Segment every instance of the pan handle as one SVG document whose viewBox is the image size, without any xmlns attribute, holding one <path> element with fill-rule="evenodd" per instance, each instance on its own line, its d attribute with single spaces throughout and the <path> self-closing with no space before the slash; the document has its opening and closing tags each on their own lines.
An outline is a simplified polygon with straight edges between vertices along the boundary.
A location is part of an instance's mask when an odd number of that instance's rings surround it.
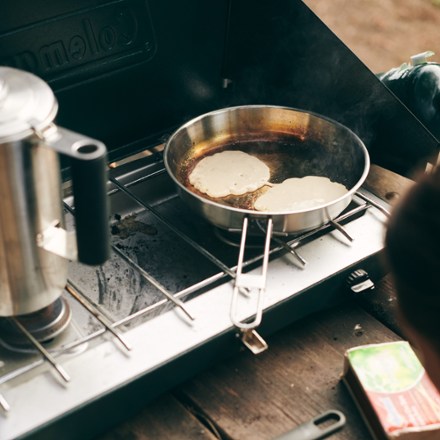
<svg viewBox="0 0 440 440">
<path fill-rule="evenodd" d="M 230 314 L 232 323 L 238 328 L 244 332 L 255 329 L 261 323 L 263 311 L 263 298 L 266 287 L 268 263 L 269 259 L 271 237 L 272 237 L 273 222 L 271 217 L 267 217 L 266 224 L 266 235 L 265 239 L 263 260 L 261 274 L 243 274 L 243 264 L 249 220 L 248 216 L 244 216 L 243 221 L 242 232 L 240 244 L 238 261 L 234 283 Z M 248 291 L 250 294 L 257 289 L 256 308 L 256 312 L 254 318 L 251 322 L 245 322 L 238 318 L 238 303 L 239 291 Z"/>
</svg>

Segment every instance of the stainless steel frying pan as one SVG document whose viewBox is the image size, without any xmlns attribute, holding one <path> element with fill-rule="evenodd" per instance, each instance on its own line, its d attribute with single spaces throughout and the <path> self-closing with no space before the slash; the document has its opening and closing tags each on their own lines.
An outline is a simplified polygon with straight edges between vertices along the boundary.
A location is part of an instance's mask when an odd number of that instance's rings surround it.
<svg viewBox="0 0 440 440">
<path fill-rule="evenodd" d="M 368 174 L 370 162 L 367 149 L 355 133 L 339 123 L 317 114 L 287 107 L 258 105 L 248 105 L 221 109 L 202 115 L 184 124 L 169 138 L 164 151 L 164 160 L 167 171 L 176 184 L 181 198 L 196 212 L 218 227 L 229 230 L 242 230 L 242 240 L 235 282 L 235 291 L 264 290 L 271 233 L 292 234 L 314 229 L 334 219 L 349 205 L 353 195 L 362 184 Z M 267 164 L 271 171 L 270 183 L 280 183 L 287 178 L 311 175 L 327 177 L 346 186 L 347 191 L 343 196 L 315 208 L 283 212 L 261 212 L 253 209 L 253 203 L 259 191 L 240 196 L 229 196 L 216 200 L 200 192 L 189 183 L 189 175 L 196 164 L 204 157 L 227 149 L 243 151 L 257 157 Z M 258 219 L 267 222 L 266 248 L 261 278 L 240 273 L 249 219 Z M 258 314 L 252 323 L 239 322 L 232 316 L 233 321 L 239 328 L 255 328 L 260 318 Z"/>
</svg>

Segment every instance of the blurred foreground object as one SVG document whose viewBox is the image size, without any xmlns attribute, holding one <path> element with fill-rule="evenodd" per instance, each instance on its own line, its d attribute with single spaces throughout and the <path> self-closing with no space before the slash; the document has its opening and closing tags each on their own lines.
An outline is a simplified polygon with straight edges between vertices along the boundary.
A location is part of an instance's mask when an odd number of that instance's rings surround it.
<svg viewBox="0 0 440 440">
<path fill-rule="evenodd" d="M 398 305 L 403 327 L 408 337 L 420 350 L 423 364 L 434 383 L 440 390 L 440 277 L 440 169 L 438 165 L 433 171 L 422 176 L 416 184 L 412 186 L 407 193 L 396 206 L 389 221 L 386 237 L 386 253 L 396 290 Z"/>
</svg>

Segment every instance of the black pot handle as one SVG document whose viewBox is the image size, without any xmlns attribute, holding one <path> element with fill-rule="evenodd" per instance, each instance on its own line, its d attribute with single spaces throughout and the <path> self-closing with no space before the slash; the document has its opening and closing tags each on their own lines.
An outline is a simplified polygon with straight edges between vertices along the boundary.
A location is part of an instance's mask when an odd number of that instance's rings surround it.
<svg viewBox="0 0 440 440">
<path fill-rule="evenodd" d="M 70 157 L 75 213 L 76 236 L 78 255 L 78 261 L 90 265 L 101 265 L 110 257 L 109 208 L 109 202 L 107 192 L 107 149 L 103 143 L 57 126 L 52 126 L 52 134 L 47 129 L 45 139 L 47 144 L 57 151 Z"/>
<path fill-rule="evenodd" d="M 109 216 L 109 206 L 107 192 L 107 159 L 106 148 L 102 143 L 95 141 L 92 143 L 88 143 L 77 146 L 77 154 L 71 158 L 71 169 L 75 210 L 75 218 L 78 254 L 78 261 L 90 265 L 101 265 L 110 257 L 110 244 L 108 220 Z"/>
</svg>

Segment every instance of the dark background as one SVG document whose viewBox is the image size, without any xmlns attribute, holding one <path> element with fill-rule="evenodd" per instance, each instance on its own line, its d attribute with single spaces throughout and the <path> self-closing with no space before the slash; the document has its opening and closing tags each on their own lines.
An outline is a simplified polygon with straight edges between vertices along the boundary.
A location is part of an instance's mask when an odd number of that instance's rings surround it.
<svg viewBox="0 0 440 440">
<path fill-rule="evenodd" d="M 366 66 L 299 0 L 280 0 L 273 2 L 260 0 L 166 1 L 122 0 L 115 2 L 94 0 L 17 2 L 1 2 L 0 9 L 0 59 L 1 63 L 28 69 L 47 80 L 54 90 L 60 105 L 57 121 L 61 125 L 103 140 L 110 150 L 110 160 L 123 157 L 167 137 L 180 124 L 204 112 L 225 106 L 256 103 L 290 106 L 319 113 L 345 124 L 357 133 L 366 144 L 374 162 L 404 174 L 411 174 L 416 164 L 422 164 L 436 152 L 437 142 L 395 98 Z M 226 79 L 231 84 L 223 88 Z"/>
</svg>

